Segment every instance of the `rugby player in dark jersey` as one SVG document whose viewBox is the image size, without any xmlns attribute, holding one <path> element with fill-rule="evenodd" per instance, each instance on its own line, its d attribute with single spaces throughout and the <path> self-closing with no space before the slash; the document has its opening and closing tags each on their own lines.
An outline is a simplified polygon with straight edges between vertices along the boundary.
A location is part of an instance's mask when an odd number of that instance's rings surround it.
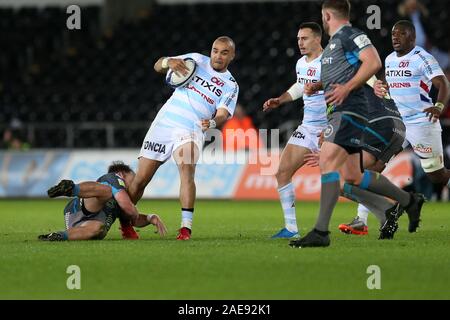
<svg viewBox="0 0 450 320">
<path fill-rule="evenodd" d="M 167 232 L 166 227 L 158 215 L 154 214 L 145 215 L 139 213 L 130 199 L 127 190 L 135 174 L 131 168 L 122 162 L 114 162 L 108 169 L 108 173 L 100 177 L 96 182 L 92 181 L 83 182 L 79 184 L 75 184 L 72 180 L 63 180 L 58 184 L 48 190 L 48 195 L 52 198 L 62 196 L 73 197 L 65 207 L 64 214 L 66 229 L 63 231 L 52 232 L 48 234 L 39 235 L 38 239 L 46 241 L 85 240 L 103 239 L 116 219 L 120 217 L 130 221 L 131 225 L 137 227 L 144 227 L 150 224 L 155 225 L 159 234 L 163 237 Z"/>
<path fill-rule="evenodd" d="M 325 0 L 322 6 L 322 17 L 324 29 L 330 36 L 330 40 L 322 55 L 322 65 L 321 82 L 305 86 L 305 94 L 312 93 L 322 88 L 325 92 L 328 118 L 328 126 L 324 133 L 324 140 L 321 150 L 320 164 L 322 184 L 319 215 L 314 229 L 304 237 L 290 242 L 292 247 L 307 247 L 328 246 L 330 241 L 328 228 L 331 216 L 340 194 L 340 172 L 345 182 L 353 187 L 397 200 L 402 207 L 410 206 L 414 201 L 414 197 L 395 186 L 387 179 L 378 173 L 368 170 L 362 172 L 361 164 L 362 140 L 364 132 L 367 125 L 368 109 L 368 103 L 364 93 L 363 85 L 381 68 L 381 61 L 377 51 L 373 46 L 369 38 L 361 31 L 351 26 L 349 22 L 350 12 L 350 4 L 348 0 Z"/>
</svg>

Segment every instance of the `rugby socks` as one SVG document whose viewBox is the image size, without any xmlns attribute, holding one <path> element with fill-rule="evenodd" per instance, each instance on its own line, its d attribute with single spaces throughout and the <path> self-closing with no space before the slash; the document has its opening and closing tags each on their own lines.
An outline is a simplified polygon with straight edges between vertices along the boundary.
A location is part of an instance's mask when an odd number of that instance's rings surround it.
<svg viewBox="0 0 450 320">
<path fill-rule="evenodd" d="M 396 186 L 392 183 L 385 177 L 379 173 L 367 170 L 364 170 L 363 178 L 359 186 L 362 189 L 370 191 L 380 195 L 382 195 L 395 200 L 399 202 L 402 207 L 408 207 L 413 199 L 409 193 L 403 190 Z"/>
<path fill-rule="evenodd" d="M 385 223 L 386 218 L 384 213 L 394 205 L 384 197 L 369 191 L 360 188 L 351 184 L 345 183 L 343 190 L 343 195 L 348 198 L 357 202 L 364 208 L 368 211 L 370 210 L 377 218 L 381 223 Z M 366 213 L 364 222 L 367 226 L 367 215 Z M 359 218 L 359 211 L 358 216 Z"/>
<path fill-rule="evenodd" d="M 298 232 L 298 229 L 296 220 L 295 197 L 295 191 L 292 182 L 278 189 L 281 204 L 284 214 L 285 226 L 288 231 L 293 232 Z"/>
<path fill-rule="evenodd" d="M 65 241 L 69 240 L 68 237 L 68 231 L 67 230 L 63 231 L 54 232 L 59 235 L 58 240 L 61 241 Z"/>
<path fill-rule="evenodd" d="M 370 210 L 366 207 L 360 203 L 358 205 L 358 210 L 357 208 L 358 213 L 357 215 L 360 221 L 364 222 L 365 225 L 367 225 L 368 213 L 369 215 Z"/>
<path fill-rule="evenodd" d="M 192 228 L 192 224 L 194 208 L 182 208 L 182 217 L 181 228 L 185 227 L 191 230 Z"/>
<path fill-rule="evenodd" d="M 72 196 L 77 197 L 79 195 L 80 189 L 80 185 L 78 184 L 74 184 L 72 192 L 73 193 Z"/>
<path fill-rule="evenodd" d="M 331 173 L 321 174 L 321 185 L 320 208 L 319 215 L 316 222 L 315 229 L 319 231 L 326 232 L 328 231 L 330 219 L 334 208 L 338 200 L 340 193 L 340 176 L 338 172 L 329 172 Z"/>
</svg>

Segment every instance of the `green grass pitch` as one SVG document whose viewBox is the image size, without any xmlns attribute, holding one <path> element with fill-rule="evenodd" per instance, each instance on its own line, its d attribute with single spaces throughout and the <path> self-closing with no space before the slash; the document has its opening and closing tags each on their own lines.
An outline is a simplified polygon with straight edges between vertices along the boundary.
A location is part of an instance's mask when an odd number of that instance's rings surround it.
<svg viewBox="0 0 450 320">
<path fill-rule="evenodd" d="M 355 216 L 356 204 L 339 203 L 331 220 L 331 247 L 295 249 L 288 247 L 288 240 L 272 240 L 268 238 L 284 224 L 279 202 L 197 201 L 194 218 L 193 238 L 185 243 L 175 239 L 180 220 L 178 201 L 142 201 L 139 206 L 141 212 L 157 211 L 169 227 L 169 235 L 163 239 L 154 233 L 154 227 L 140 230 L 141 239 L 137 241 L 121 241 L 117 221 L 105 240 L 55 243 L 37 241 L 37 234 L 62 229 L 64 225 L 62 212 L 65 200 L 0 200 L 0 299 L 392 299 L 450 299 L 450 203 L 425 203 L 422 226 L 416 234 L 407 233 L 407 216 L 400 218 L 400 228 L 394 241 L 379 241 L 375 218 L 369 216 L 369 236 L 353 236 L 340 234 L 337 228 L 339 223 L 350 221 Z M 297 202 L 297 215 L 301 233 L 305 234 L 313 226 L 318 208 L 318 203 Z M 66 272 L 68 265 L 78 265 L 81 271 L 81 290 L 69 290 L 65 284 L 69 276 Z M 381 269 L 381 289 L 369 290 L 367 267 L 376 264 Z"/>
</svg>

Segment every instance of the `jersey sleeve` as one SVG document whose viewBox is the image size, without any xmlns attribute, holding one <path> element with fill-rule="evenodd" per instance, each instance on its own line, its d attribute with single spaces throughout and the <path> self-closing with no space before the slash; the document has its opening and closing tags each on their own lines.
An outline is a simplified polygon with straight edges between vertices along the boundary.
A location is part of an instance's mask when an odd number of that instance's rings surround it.
<svg viewBox="0 0 450 320">
<path fill-rule="evenodd" d="M 239 86 L 235 80 L 230 80 L 232 81 L 232 85 L 230 86 L 229 90 L 225 92 L 225 93 L 221 99 L 217 107 L 217 109 L 223 108 L 227 110 L 229 113 L 229 117 L 231 117 L 234 113 L 238 97 L 239 90 Z"/>
<path fill-rule="evenodd" d="M 107 174 L 98 179 L 98 182 L 102 184 L 107 185 L 111 187 L 113 196 L 114 196 L 119 192 L 126 189 L 124 180 L 115 174 L 111 173 L 112 174 Z"/>
<path fill-rule="evenodd" d="M 436 59 L 431 55 L 428 55 L 424 57 L 423 61 L 419 67 L 421 72 L 425 77 L 426 79 L 431 81 L 434 78 L 438 76 L 445 75 Z"/>
<path fill-rule="evenodd" d="M 359 60 L 359 56 L 362 51 L 367 48 L 373 46 L 371 41 L 368 37 L 364 32 L 358 30 L 354 30 L 354 31 L 349 37 L 345 37 L 341 38 L 343 48 L 348 61 L 352 64 L 356 64 Z"/>
</svg>

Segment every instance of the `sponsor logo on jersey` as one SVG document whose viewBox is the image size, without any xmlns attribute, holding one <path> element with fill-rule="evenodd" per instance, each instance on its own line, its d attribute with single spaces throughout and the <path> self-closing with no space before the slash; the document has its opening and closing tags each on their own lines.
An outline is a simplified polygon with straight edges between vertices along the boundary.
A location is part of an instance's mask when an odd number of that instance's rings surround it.
<svg viewBox="0 0 450 320">
<path fill-rule="evenodd" d="M 119 184 L 120 185 L 125 188 L 126 187 L 125 184 L 124 180 L 123 180 L 119 178 L 117 180 Z"/>
<path fill-rule="evenodd" d="M 431 75 L 433 73 L 432 68 L 430 64 L 428 59 L 424 56 L 418 52 L 418 56 L 421 58 L 425 65 L 425 69 L 428 74 Z"/>
<path fill-rule="evenodd" d="M 333 104 L 327 104 L 326 109 L 326 114 L 329 115 L 335 110 L 335 105 Z"/>
<path fill-rule="evenodd" d="M 425 146 L 421 144 L 420 144 L 413 146 L 413 148 L 414 150 L 419 152 L 422 153 L 432 153 L 432 147 L 428 146 Z"/>
<path fill-rule="evenodd" d="M 144 144 L 144 148 L 145 150 L 149 150 L 154 152 L 161 153 L 165 154 L 166 150 L 166 145 L 149 141 L 145 141 Z"/>
<path fill-rule="evenodd" d="M 309 67 L 306 73 L 308 77 L 309 76 L 311 77 L 316 76 L 317 69 L 313 67 Z"/>
<path fill-rule="evenodd" d="M 410 70 L 386 70 L 386 77 L 412 77 L 412 71 Z"/>
<path fill-rule="evenodd" d="M 356 45 L 361 49 L 371 44 L 371 42 L 369 38 L 364 34 L 362 34 L 358 36 L 353 40 Z"/>
<path fill-rule="evenodd" d="M 196 88 L 195 87 L 194 85 L 188 84 L 186 87 L 186 88 L 195 92 L 201 96 L 205 101 L 212 105 L 214 104 L 214 100 Z"/>
<path fill-rule="evenodd" d="M 409 88 L 411 87 L 411 83 L 407 82 L 392 82 L 394 83 L 389 83 L 389 87 L 392 88 L 397 88 L 395 89 L 404 88 Z"/>
<path fill-rule="evenodd" d="M 393 130 L 393 132 L 398 134 L 404 137 L 405 137 L 406 132 L 404 131 L 406 130 L 402 130 L 398 128 L 394 127 Z"/>
<path fill-rule="evenodd" d="M 312 83 L 316 83 L 320 80 L 314 79 L 309 79 L 300 77 L 299 79 L 298 77 L 298 83 L 303 84 Z"/>
<path fill-rule="evenodd" d="M 299 131 L 296 130 L 296 132 L 295 130 L 292 136 L 295 138 L 301 139 L 305 139 L 305 135 Z"/>
<path fill-rule="evenodd" d="M 216 86 L 213 84 L 215 83 L 221 87 L 223 87 L 224 83 L 224 82 L 214 76 L 211 80 L 212 82 L 214 78 L 214 82 L 212 83 L 211 83 L 204 79 L 199 76 L 195 76 L 193 80 L 193 82 L 194 82 L 207 89 L 218 97 L 220 97 L 222 94 L 222 90 L 220 89 Z"/>
<path fill-rule="evenodd" d="M 332 64 L 333 58 L 334 57 L 328 57 L 326 58 L 322 58 L 322 63 L 323 65 Z"/>
<path fill-rule="evenodd" d="M 330 137 L 333 133 L 334 129 L 332 125 L 330 124 L 328 124 L 328 125 L 324 132 L 324 137 L 326 138 Z"/>
<path fill-rule="evenodd" d="M 222 80 L 216 77 L 212 77 L 211 80 L 211 82 L 221 87 L 223 87 L 225 84 L 226 83 Z"/>
<path fill-rule="evenodd" d="M 233 93 L 225 100 L 224 105 L 228 107 L 236 96 L 238 92 L 238 85 L 236 84 L 233 90 Z"/>
<path fill-rule="evenodd" d="M 409 65 L 409 61 L 407 60 L 405 61 L 401 61 L 399 64 L 399 68 L 407 68 Z"/>
</svg>

